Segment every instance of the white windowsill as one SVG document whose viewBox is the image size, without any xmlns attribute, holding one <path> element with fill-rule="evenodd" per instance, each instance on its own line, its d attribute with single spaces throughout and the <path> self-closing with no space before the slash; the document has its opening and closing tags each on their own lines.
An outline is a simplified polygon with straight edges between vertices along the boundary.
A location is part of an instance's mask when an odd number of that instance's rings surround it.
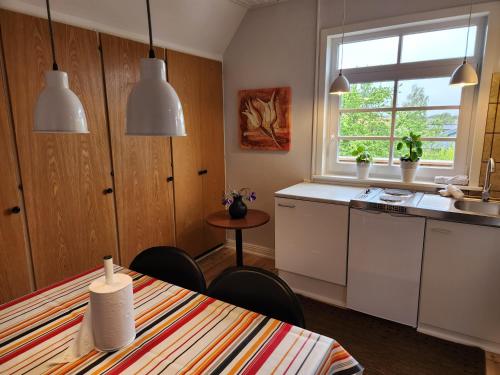
<svg viewBox="0 0 500 375">
<path fill-rule="evenodd" d="M 445 188 L 446 185 L 425 181 L 416 181 L 412 183 L 407 183 L 394 179 L 375 178 L 363 179 L 359 179 L 354 176 L 321 175 L 313 175 L 312 178 L 313 182 L 328 183 L 333 183 L 354 186 L 361 186 L 394 187 L 428 191 L 436 191 L 434 190 Z M 475 186 L 461 186 L 457 185 L 461 190 L 476 191 L 481 191 L 483 187 Z"/>
</svg>

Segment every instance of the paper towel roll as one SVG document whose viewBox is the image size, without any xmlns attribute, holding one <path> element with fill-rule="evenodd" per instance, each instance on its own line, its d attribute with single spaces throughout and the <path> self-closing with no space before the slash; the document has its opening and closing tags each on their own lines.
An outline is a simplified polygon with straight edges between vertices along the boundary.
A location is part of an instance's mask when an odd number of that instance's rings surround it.
<svg viewBox="0 0 500 375">
<path fill-rule="evenodd" d="M 98 350 L 105 351 L 115 351 L 131 343 L 135 338 L 135 315 L 133 301 L 132 277 L 124 274 L 113 274 L 112 283 L 107 284 L 105 276 L 95 280 L 89 285 L 90 297 L 90 306 L 92 318 L 92 330 L 94 338 L 95 346 Z"/>
</svg>

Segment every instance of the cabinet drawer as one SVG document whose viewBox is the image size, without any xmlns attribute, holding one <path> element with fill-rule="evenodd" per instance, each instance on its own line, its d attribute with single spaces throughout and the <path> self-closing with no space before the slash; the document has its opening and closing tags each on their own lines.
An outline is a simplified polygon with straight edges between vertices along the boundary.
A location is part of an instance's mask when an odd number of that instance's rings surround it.
<svg viewBox="0 0 500 375">
<path fill-rule="evenodd" d="M 346 285 L 347 242 L 348 230 L 348 206 L 281 198 L 276 198 L 275 203 L 276 268 L 341 285 Z"/>
</svg>

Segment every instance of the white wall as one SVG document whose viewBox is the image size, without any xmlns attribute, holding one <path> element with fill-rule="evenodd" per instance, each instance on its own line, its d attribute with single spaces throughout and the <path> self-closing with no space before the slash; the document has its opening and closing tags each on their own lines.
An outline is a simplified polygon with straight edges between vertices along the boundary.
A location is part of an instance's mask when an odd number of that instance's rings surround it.
<svg viewBox="0 0 500 375">
<path fill-rule="evenodd" d="M 318 11 L 318 29 L 341 26 L 343 0 L 291 0 L 271 7 L 248 11 L 224 54 L 224 86 L 226 146 L 226 180 L 229 187 L 251 187 L 256 190 L 258 198 L 253 207 L 267 211 L 274 217 L 274 206 L 273 195 L 275 191 L 311 177 L 311 147 L 315 74 L 316 34 L 316 16 Z M 290 152 L 261 152 L 240 150 L 238 143 L 237 91 L 241 89 L 269 87 L 275 86 L 292 86 L 292 143 Z M 347 24 L 448 8 L 469 4 L 470 0 L 347 0 Z M 274 248 L 274 219 L 264 227 L 244 232 L 243 242 Z M 487 2 L 475 0 L 474 3 Z"/>
<path fill-rule="evenodd" d="M 223 56 L 226 159 L 226 183 L 230 188 L 250 187 L 257 192 L 257 201 L 250 206 L 274 214 L 273 195 L 275 191 L 300 181 L 310 175 L 313 102 L 314 88 L 316 24 L 316 0 L 291 0 L 277 5 L 248 11 L 235 35 Z M 275 152 L 247 151 L 239 149 L 237 113 L 237 94 L 240 89 L 271 87 L 290 86 L 292 90 L 291 137 L 291 148 L 289 152 Z M 274 219 L 271 222 L 263 227 L 243 232 L 243 242 L 253 243 L 274 249 Z"/>
</svg>

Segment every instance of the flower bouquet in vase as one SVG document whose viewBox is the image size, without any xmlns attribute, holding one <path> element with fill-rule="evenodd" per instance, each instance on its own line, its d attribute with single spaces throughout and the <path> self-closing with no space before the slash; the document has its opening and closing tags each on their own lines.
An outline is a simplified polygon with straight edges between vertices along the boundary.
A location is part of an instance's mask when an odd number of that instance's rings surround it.
<svg viewBox="0 0 500 375">
<path fill-rule="evenodd" d="M 248 188 L 243 188 L 238 190 L 233 190 L 224 193 L 222 203 L 228 210 L 231 218 L 236 219 L 240 219 L 245 217 L 247 212 L 247 207 L 244 201 L 252 202 L 256 200 L 256 193 L 252 191 Z"/>
</svg>

